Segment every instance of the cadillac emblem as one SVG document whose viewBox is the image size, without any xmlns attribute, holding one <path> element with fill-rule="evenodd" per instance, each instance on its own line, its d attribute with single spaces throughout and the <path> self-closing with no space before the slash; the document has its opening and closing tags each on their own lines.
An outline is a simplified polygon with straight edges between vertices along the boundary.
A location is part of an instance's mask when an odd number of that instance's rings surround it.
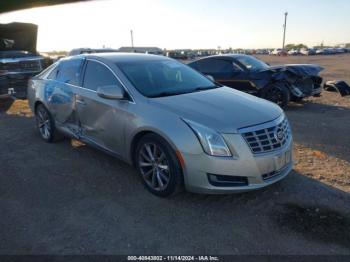
<svg viewBox="0 0 350 262">
<path fill-rule="evenodd" d="M 284 138 L 284 133 L 282 128 L 278 127 L 275 131 L 274 133 L 274 137 L 278 142 L 282 142 Z"/>
</svg>

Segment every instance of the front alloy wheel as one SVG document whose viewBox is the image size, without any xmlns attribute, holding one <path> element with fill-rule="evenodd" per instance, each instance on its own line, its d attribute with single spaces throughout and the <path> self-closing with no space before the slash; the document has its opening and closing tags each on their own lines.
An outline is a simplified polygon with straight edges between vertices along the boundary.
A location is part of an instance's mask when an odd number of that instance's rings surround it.
<svg viewBox="0 0 350 262">
<path fill-rule="evenodd" d="M 139 153 L 139 165 L 140 171 L 144 179 L 148 186 L 157 191 L 160 191 L 167 187 L 170 177 L 170 173 L 168 161 L 162 149 L 155 144 L 149 143 L 143 145 Z"/>
<path fill-rule="evenodd" d="M 155 134 L 148 134 L 142 137 L 137 146 L 135 152 L 135 164 L 138 170 L 144 184 L 149 191 L 158 196 L 166 197 L 167 196 L 173 195 L 179 192 L 183 189 L 183 180 L 182 169 L 176 154 L 172 147 L 168 144 L 166 140 Z"/>
</svg>

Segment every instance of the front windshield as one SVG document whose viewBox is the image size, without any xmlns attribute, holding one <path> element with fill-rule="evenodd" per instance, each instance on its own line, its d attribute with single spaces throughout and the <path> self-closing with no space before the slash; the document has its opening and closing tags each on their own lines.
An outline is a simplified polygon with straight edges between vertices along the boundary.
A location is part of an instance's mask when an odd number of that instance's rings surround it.
<svg viewBox="0 0 350 262">
<path fill-rule="evenodd" d="M 212 89 L 218 87 L 217 85 L 193 69 L 178 62 L 171 60 L 152 60 L 150 61 L 137 61 L 117 63 L 117 65 L 126 76 L 140 93 L 147 97 L 155 97 L 168 96 L 195 92 L 203 90 Z"/>
<path fill-rule="evenodd" d="M 268 69 L 269 67 L 267 64 L 260 60 L 259 60 L 252 56 L 241 56 L 237 58 L 238 61 L 245 66 L 248 70 L 253 71 L 259 71 Z"/>
</svg>

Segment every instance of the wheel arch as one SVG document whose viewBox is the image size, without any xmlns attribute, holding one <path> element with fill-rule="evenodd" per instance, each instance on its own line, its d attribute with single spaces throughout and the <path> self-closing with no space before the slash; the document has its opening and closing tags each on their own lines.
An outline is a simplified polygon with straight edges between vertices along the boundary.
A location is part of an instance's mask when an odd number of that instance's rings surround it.
<svg viewBox="0 0 350 262">
<path fill-rule="evenodd" d="M 36 100 L 38 101 L 35 101 L 34 106 L 34 112 L 33 113 L 35 114 L 37 107 L 41 104 L 46 108 L 45 104 L 41 101 L 40 100 Z"/>
<path fill-rule="evenodd" d="M 179 153 L 178 149 L 168 136 L 156 130 L 148 129 L 143 129 L 134 134 L 131 140 L 130 146 L 129 149 L 129 159 L 131 160 L 131 164 L 135 167 L 135 151 L 139 142 L 142 138 L 143 137 L 148 134 L 153 134 L 158 136 L 166 141 L 175 152 L 179 161 L 180 162 L 182 167 L 183 161 L 182 157 L 178 155 Z"/>
</svg>

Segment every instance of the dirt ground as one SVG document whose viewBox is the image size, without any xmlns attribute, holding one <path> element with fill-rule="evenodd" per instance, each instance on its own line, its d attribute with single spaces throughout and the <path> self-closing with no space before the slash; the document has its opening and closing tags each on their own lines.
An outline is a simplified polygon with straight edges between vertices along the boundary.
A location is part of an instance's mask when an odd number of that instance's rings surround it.
<svg viewBox="0 0 350 262">
<path fill-rule="evenodd" d="M 0 100 L 0 254 L 196 254 L 350 254 L 350 97 L 341 98 L 337 93 L 324 92 L 321 98 L 311 98 L 299 104 L 292 104 L 285 110 L 293 129 L 295 170 L 285 179 L 263 190 L 242 194 L 215 196 L 184 193 L 168 200 L 153 196 L 144 189 L 134 169 L 122 162 L 99 151 L 67 139 L 58 143 L 48 144 L 43 142 L 34 128 L 34 121 L 26 101 L 7 102 Z M 291 63 L 318 63 L 326 68 L 324 75 L 327 79 L 344 79 L 350 82 L 350 55 L 320 57 L 279 57 L 261 56 L 262 59 L 272 64 Z"/>
</svg>

